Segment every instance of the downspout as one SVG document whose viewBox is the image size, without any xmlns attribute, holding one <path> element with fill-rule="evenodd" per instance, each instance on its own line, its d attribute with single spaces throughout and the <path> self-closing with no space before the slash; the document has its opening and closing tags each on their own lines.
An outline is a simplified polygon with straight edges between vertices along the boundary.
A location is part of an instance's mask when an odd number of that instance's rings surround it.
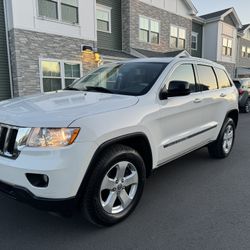
<svg viewBox="0 0 250 250">
<path fill-rule="evenodd" d="M 7 13 L 7 7 L 6 0 L 3 0 L 4 14 L 5 23 L 6 37 L 7 50 L 8 62 L 9 73 L 10 83 L 11 98 L 13 98 L 14 97 L 13 86 L 12 74 L 11 59 L 10 53 L 9 38 L 8 33 L 9 25 Z"/>
</svg>

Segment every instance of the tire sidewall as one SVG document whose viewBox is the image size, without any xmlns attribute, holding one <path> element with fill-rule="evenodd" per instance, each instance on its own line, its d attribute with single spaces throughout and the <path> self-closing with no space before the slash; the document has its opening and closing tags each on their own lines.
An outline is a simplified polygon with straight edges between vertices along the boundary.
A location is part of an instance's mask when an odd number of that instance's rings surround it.
<svg viewBox="0 0 250 250">
<path fill-rule="evenodd" d="M 219 139 L 221 150 L 221 151 L 224 155 L 224 157 L 228 157 L 230 154 L 233 148 L 235 139 L 235 125 L 234 121 L 230 118 L 227 118 L 226 121 L 225 121 L 220 134 Z M 224 139 L 224 134 L 226 130 L 226 129 L 230 124 L 233 128 L 233 138 L 232 145 L 229 152 L 227 153 L 225 152 L 223 147 Z"/>
<path fill-rule="evenodd" d="M 103 161 L 101 166 L 97 166 L 93 172 L 91 176 L 93 185 L 88 186 L 87 194 L 90 199 L 92 196 L 92 201 L 89 199 L 91 203 L 90 206 L 93 206 L 95 215 L 103 224 L 103 222 L 107 225 L 112 225 L 117 223 L 124 219 L 133 211 L 140 199 L 142 194 L 146 177 L 145 170 L 145 166 L 143 161 L 140 155 L 136 151 L 132 150 L 126 151 L 115 153 L 117 154 L 111 156 L 103 165 Z M 129 206 L 123 211 L 117 214 L 110 214 L 105 211 L 102 206 L 100 200 L 100 188 L 104 177 L 114 165 L 122 161 L 126 161 L 130 162 L 134 165 L 137 170 L 138 176 L 138 185 L 136 193 L 133 200 Z"/>
</svg>

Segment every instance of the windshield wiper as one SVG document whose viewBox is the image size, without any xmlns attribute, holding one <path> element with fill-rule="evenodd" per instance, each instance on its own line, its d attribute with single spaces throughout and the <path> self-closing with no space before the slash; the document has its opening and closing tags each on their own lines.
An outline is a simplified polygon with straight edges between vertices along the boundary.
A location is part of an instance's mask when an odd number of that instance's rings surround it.
<svg viewBox="0 0 250 250">
<path fill-rule="evenodd" d="M 85 90 L 88 91 L 92 91 L 92 90 L 97 92 L 108 93 L 114 93 L 112 91 L 103 87 L 93 86 L 85 86 Z"/>
<path fill-rule="evenodd" d="M 69 87 L 64 88 L 64 90 L 69 90 L 78 91 L 82 91 L 80 89 L 68 86 Z"/>
</svg>

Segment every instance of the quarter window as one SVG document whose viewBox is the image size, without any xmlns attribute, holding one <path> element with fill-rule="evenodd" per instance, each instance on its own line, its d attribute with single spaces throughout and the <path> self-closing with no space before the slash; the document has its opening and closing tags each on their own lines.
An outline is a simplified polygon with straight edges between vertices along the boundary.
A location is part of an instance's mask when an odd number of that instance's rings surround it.
<svg viewBox="0 0 250 250">
<path fill-rule="evenodd" d="M 110 7 L 102 6 L 97 5 L 96 13 L 97 23 L 97 29 L 98 31 L 107 32 L 111 33 L 111 9 Z"/>
<path fill-rule="evenodd" d="M 171 48 L 175 48 L 184 49 L 186 46 L 186 30 L 184 28 L 173 26 L 171 24 L 170 37 L 170 44 Z"/>
<path fill-rule="evenodd" d="M 218 88 L 217 84 L 217 80 L 214 72 L 212 67 L 211 66 L 201 65 L 197 65 L 197 69 L 199 78 L 199 87 L 201 91 L 214 90 Z"/>
<path fill-rule="evenodd" d="M 222 51 L 224 56 L 232 56 L 232 41 L 231 39 L 223 38 L 223 51 Z"/>
<path fill-rule="evenodd" d="M 231 83 L 227 75 L 224 70 L 216 68 L 215 67 L 215 71 L 217 76 L 219 87 L 220 88 L 226 88 L 231 87 Z"/>
<path fill-rule="evenodd" d="M 140 24 L 139 39 L 140 41 L 148 43 L 159 44 L 159 39 L 160 25 L 158 21 L 143 17 L 140 17 Z"/>
<path fill-rule="evenodd" d="M 58 20 L 64 22 L 76 24 L 79 23 L 78 6 L 78 0 L 38 0 L 38 13 L 40 17 L 46 17 L 46 18 Z"/>
<path fill-rule="evenodd" d="M 41 63 L 42 88 L 44 92 L 47 92 L 59 90 L 64 88 L 68 86 L 73 83 L 74 80 L 81 77 L 80 63 L 72 63 L 60 61 L 44 60 Z"/>
<path fill-rule="evenodd" d="M 176 68 L 172 75 L 171 76 L 169 80 L 169 82 L 174 81 L 184 81 L 189 82 L 190 86 L 191 93 L 196 91 L 196 84 L 194 72 L 193 65 L 191 64 L 183 64 Z"/>
</svg>

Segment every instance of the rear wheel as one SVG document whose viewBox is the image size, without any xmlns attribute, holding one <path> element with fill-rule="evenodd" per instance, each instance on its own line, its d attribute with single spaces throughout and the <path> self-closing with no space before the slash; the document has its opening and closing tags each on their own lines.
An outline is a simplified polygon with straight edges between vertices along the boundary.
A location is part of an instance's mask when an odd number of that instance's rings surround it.
<svg viewBox="0 0 250 250">
<path fill-rule="evenodd" d="M 245 114 L 246 113 L 249 113 L 250 111 L 250 98 L 247 99 L 249 100 L 247 100 L 243 110 Z"/>
<path fill-rule="evenodd" d="M 92 173 L 85 192 L 81 205 L 81 209 L 86 219 L 95 224 L 103 226 L 111 226 L 123 220 L 134 210 L 142 195 L 146 174 L 144 162 L 139 154 L 133 149 L 129 147 L 121 145 L 117 145 L 102 153 Z"/>
<path fill-rule="evenodd" d="M 217 140 L 209 145 L 208 148 L 209 153 L 211 157 L 216 158 L 226 158 L 230 153 L 233 147 L 235 135 L 235 125 L 234 121 L 231 118 L 227 118 L 222 128 Z"/>
</svg>

